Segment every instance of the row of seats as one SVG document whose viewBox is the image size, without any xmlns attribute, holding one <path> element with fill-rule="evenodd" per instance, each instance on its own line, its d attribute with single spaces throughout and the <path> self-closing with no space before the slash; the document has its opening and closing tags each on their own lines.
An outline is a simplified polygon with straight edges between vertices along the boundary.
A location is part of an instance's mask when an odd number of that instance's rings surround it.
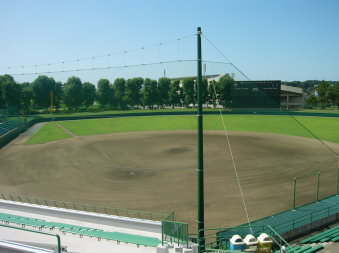
<svg viewBox="0 0 339 253">
<path fill-rule="evenodd" d="M 9 121 L 1 122 L 0 125 L 0 136 L 5 134 L 6 133 L 14 129 L 20 125 L 22 123 L 19 121 L 15 120 L 11 120 Z"/>
<path fill-rule="evenodd" d="M 311 243 L 330 242 L 328 241 L 337 242 L 339 241 L 339 226 L 337 226 L 330 229 L 312 236 L 305 239 L 301 241 L 302 244 Z"/>
<path fill-rule="evenodd" d="M 99 240 L 103 239 L 121 242 L 154 247 L 158 246 L 162 242 L 157 238 L 149 237 L 129 234 L 117 232 L 107 232 L 103 230 L 80 226 L 54 222 L 48 222 L 44 220 L 31 218 L 20 216 L 3 213 L 0 213 L 0 220 L 5 223 L 10 224 L 14 224 L 24 226 L 22 227 L 28 226 L 36 228 L 40 230 L 49 228 L 50 230 L 57 229 L 64 233 L 69 233 L 78 235 L 81 237 L 85 236 L 90 237 L 94 237 Z"/>
</svg>

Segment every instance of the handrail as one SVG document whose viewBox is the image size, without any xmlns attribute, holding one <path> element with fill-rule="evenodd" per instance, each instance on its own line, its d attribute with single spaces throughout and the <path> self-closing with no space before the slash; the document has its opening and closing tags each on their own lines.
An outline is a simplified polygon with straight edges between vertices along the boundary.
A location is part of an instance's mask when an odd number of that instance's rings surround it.
<svg viewBox="0 0 339 253">
<path fill-rule="evenodd" d="M 54 234 L 38 231 L 28 229 L 24 228 L 22 228 L 6 225 L 0 224 L 0 227 L 4 227 L 18 230 L 29 232 L 40 234 L 46 235 L 49 236 L 56 237 L 57 241 L 58 251 L 58 253 L 62 253 L 61 242 L 60 236 L 58 234 Z"/>
<path fill-rule="evenodd" d="M 316 210 L 310 213 L 306 214 L 302 217 L 295 218 L 289 221 L 275 225 L 274 224 L 274 229 L 276 229 L 280 227 L 288 226 L 292 226 L 294 228 L 293 229 L 298 227 L 298 223 L 301 223 L 306 220 L 310 220 L 312 223 L 318 215 L 326 214 L 327 217 L 339 211 L 339 203 L 338 203 L 331 206 L 329 206 L 324 210 Z M 205 229 L 206 231 L 210 230 L 211 231 L 219 231 L 221 232 L 234 229 L 243 229 L 248 227 L 248 224 L 241 224 L 241 225 L 234 227 L 215 228 L 209 229 Z M 250 226 L 254 228 L 257 227 L 263 227 L 261 226 L 256 225 L 252 225 Z M 328 197 L 335 196 L 337 195 L 332 195 Z"/>
<path fill-rule="evenodd" d="M 281 245 L 277 240 L 276 243 L 280 246 L 278 247 L 285 246 L 290 247 L 289 243 L 276 231 L 269 225 L 266 225 L 266 226 L 269 230 L 271 232 L 275 235 L 274 236 L 278 237 L 278 238 L 282 243 L 283 241 L 283 245 Z M 276 239 L 272 236 L 271 234 L 271 238 L 274 239 Z"/>
</svg>

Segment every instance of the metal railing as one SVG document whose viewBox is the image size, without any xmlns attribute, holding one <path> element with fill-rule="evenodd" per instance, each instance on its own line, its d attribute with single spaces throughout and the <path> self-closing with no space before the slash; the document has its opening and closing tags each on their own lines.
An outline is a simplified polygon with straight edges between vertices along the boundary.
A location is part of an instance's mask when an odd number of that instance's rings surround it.
<svg viewBox="0 0 339 253">
<path fill-rule="evenodd" d="M 51 207 L 61 208 L 82 211 L 91 212 L 110 215 L 121 216 L 135 218 L 152 220 L 159 221 L 164 220 L 175 221 L 175 212 L 156 212 L 137 210 L 128 209 L 120 208 L 106 207 L 95 205 L 82 204 L 73 202 L 66 201 L 50 200 L 33 197 L 24 196 L 20 196 L 13 194 L 8 194 L 0 193 L 0 199 L 13 201 L 18 202 Z"/>
<path fill-rule="evenodd" d="M 337 213 L 338 213 L 339 209 L 339 203 L 328 207 L 323 210 L 317 210 L 298 218 L 293 219 L 290 221 L 276 225 L 274 225 L 274 229 L 280 231 L 280 233 L 284 233 L 295 229 L 302 226 L 310 224 L 312 226 L 313 222 L 317 221 L 323 218 L 326 218 Z"/>
<path fill-rule="evenodd" d="M 58 234 L 54 234 L 38 231 L 27 229 L 25 228 L 15 227 L 7 225 L 0 224 L 0 227 L 4 227 L 6 228 L 18 230 L 28 232 L 37 233 L 35 234 L 40 234 L 48 236 L 56 237 L 57 243 L 57 251 L 58 253 L 62 253 L 61 240 L 59 235 Z"/>
<path fill-rule="evenodd" d="M 189 243 L 189 238 L 188 223 L 179 222 L 173 221 L 163 220 L 162 223 L 162 246 L 166 243 L 176 244 L 179 246 L 180 244 L 185 246 L 188 247 Z"/>
<path fill-rule="evenodd" d="M 266 233 L 271 236 L 272 239 L 275 244 L 280 248 L 283 246 L 287 247 L 285 248 L 289 248 L 291 247 L 287 241 L 276 231 L 269 225 L 265 226 L 266 229 L 265 232 Z"/>
</svg>

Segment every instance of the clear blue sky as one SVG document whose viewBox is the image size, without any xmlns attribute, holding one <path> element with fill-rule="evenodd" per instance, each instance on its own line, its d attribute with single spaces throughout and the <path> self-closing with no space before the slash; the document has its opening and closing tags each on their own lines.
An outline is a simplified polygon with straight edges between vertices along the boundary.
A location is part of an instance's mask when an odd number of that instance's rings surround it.
<svg viewBox="0 0 339 253">
<path fill-rule="evenodd" d="M 121 65 L 162 60 L 195 57 L 196 49 L 195 38 L 191 37 L 179 42 L 174 39 L 195 32 L 197 26 L 201 26 L 207 37 L 212 41 L 238 66 L 253 80 L 259 79 L 303 80 L 314 79 L 339 80 L 339 0 L 212 0 L 208 1 L 188 0 L 113 0 L 109 1 L 65 0 L 50 1 L 42 0 L 2 0 L 1 4 L 0 41 L 0 73 L 29 72 L 28 68 L 6 70 L 3 66 L 40 64 L 78 58 L 137 48 L 145 45 L 145 49 L 133 54 L 119 55 L 85 62 L 68 64 L 65 68 L 89 66 Z M 154 76 L 154 72 L 161 73 L 165 68 L 169 75 L 179 75 L 194 72 L 195 66 L 181 66 L 180 65 L 133 70 L 124 70 L 125 74 L 116 71 L 101 73 L 83 73 L 81 77 L 85 80 L 93 81 L 100 76 L 111 78 L 136 74 Z M 203 58 L 211 60 L 225 60 L 203 41 L 204 45 Z M 220 66 L 208 66 L 208 73 L 217 72 L 236 72 L 230 68 L 224 69 Z M 164 46 L 149 48 L 147 46 L 172 40 Z M 19 81 L 31 80 L 37 76 L 15 77 Z M 56 70 L 58 66 L 51 66 L 37 70 Z M 66 74 L 60 75 L 53 76 L 57 79 L 64 79 Z M 193 69 L 185 72 L 181 70 L 190 68 Z M 77 72 L 66 75 L 77 75 Z"/>
</svg>

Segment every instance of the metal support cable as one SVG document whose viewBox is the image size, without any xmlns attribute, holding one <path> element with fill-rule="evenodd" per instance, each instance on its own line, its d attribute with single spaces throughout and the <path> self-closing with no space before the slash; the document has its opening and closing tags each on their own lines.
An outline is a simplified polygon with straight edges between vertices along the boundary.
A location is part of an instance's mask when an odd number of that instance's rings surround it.
<svg viewBox="0 0 339 253">
<path fill-rule="evenodd" d="M 52 71 L 32 72 L 13 73 L 9 73 L 10 75 L 15 76 L 36 75 L 43 74 L 64 73 L 70 72 L 91 71 L 105 70 L 116 69 L 133 68 L 138 67 L 155 65 L 159 65 L 175 63 L 194 62 L 196 62 L 196 60 L 190 59 L 181 59 L 177 60 L 165 61 L 146 63 L 127 65 L 115 65 L 100 67 L 79 68 L 73 69 L 64 69 Z M 230 64 L 229 62 L 211 61 L 202 61 L 205 63 L 226 64 L 224 65 Z"/>
<path fill-rule="evenodd" d="M 241 197 L 242 203 L 243 208 L 248 222 L 251 233 L 253 234 L 253 230 L 251 224 L 251 222 L 248 211 L 244 192 L 241 184 L 241 180 L 239 176 L 238 171 L 237 165 L 234 157 L 230 140 L 229 135 L 229 133 L 224 120 L 221 109 L 219 107 L 219 113 L 223 127 L 226 140 L 225 150 L 225 154 L 227 154 L 227 148 L 228 148 L 231 158 L 234 171 L 236 178 L 237 183 Z M 215 99 L 217 99 L 217 94 L 216 90 L 215 83 L 210 84 L 213 85 L 213 90 L 215 95 Z M 219 100 L 218 103 L 219 105 Z"/>
<path fill-rule="evenodd" d="M 237 70 L 235 71 L 237 71 L 248 80 L 250 80 L 250 78 L 238 67 L 233 63 L 230 60 L 216 45 L 203 34 L 202 35 L 207 42 L 217 51 L 225 58 L 227 62 L 229 62 L 232 67 L 235 67 L 233 68 Z"/>
<path fill-rule="evenodd" d="M 96 55 L 85 57 L 72 59 L 68 60 L 64 60 L 47 63 L 36 64 L 24 65 L 2 66 L 0 66 L 0 69 L 20 69 L 31 68 L 35 68 L 35 70 L 39 67 L 48 67 L 56 65 L 63 65 L 66 63 L 76 63 L 84 61 L 95 60 L 101 58 L 114 56 L 112 55 L 123 55 L 131 52 L 142 51 L 148 48 L 160 47 L 166 44 L 172 43 L 178 41 L 192 37 L 192 38 L 196 35 L 194 34 L 189 34 L 184 36 L 174 39 L 163 42 L 155 43 L 148 46 L 142 46 L 137 48 L 126 50 L 126 49 L 108 53 L 100 55 Z"/>
<path fill-rule="evenodd" d="M 302 128 L 306 130 L 312 137 L 318 141 L 331 153 L 338 159 L 339 159 L 339 154 L 327 144 L 321 139 L 311 130 L 307 127 L 301 122 L 293 115 L 288 112 L 290 111 L 287 111 L 288 115 Z"/>
</svg>

